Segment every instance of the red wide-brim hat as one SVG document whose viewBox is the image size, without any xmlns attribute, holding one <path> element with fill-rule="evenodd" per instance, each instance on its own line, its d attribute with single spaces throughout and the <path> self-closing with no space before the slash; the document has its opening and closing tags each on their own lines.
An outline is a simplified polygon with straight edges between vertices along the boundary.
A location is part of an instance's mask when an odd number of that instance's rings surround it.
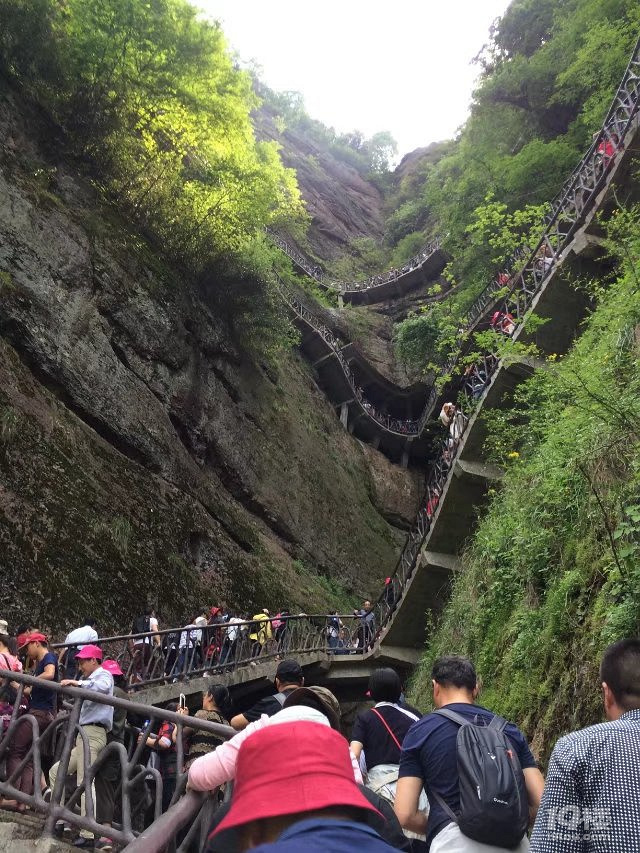
<svg viewBox="0 0 640 853">
<path fill-rule="evenodd" d="M 348 742 L 336 731 L 319 723 L 301 722 L 273 723 L 249 736 L 240 748 L 237 761 L 235 785 L 229 812 L 214 831 L 214 835 L 257 819 L 309 812 L 325 808 L 347 806 L 359 808 L 380 815 L 361 793 L 355 781 Z"/>
</svg>

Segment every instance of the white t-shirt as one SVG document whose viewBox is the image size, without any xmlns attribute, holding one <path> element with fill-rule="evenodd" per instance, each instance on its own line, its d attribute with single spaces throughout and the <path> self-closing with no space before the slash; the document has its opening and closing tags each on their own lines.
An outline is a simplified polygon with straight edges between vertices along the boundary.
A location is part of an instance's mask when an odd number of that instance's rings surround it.
<svg viewBox="0 0 640 853">
<path fill-rule="evenodd" d="M 95 629 L 88 625 L 86 625 L 79 628 L 72 630 L 67 636 L 65 640 L 65 647 L 76 646 L 81 649 L 85 645 L 94 643 L 98 638 L 98 634 Z"/>
<path fill-rule="evenodd" d="M 242 620 L 236 617 L 233 617 L 228 620 L 226 631 L 226 637 L 230 642 L 234 642 L 238 637 L 239 629 L 238 625 L 242 624 Z"/>
</svg>

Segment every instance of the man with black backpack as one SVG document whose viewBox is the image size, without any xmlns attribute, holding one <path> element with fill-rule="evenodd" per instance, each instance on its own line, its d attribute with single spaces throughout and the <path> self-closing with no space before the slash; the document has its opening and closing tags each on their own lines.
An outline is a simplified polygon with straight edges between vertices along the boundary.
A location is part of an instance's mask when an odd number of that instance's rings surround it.
<svg viewBox="0 0 640 853">
<path fill-rule="evenodd" d="M 437 659 L 432 670 L 433 700 L 437 710 L 425 716 L 412 726 L 404 739 L 394 808 L 402 826 L 417 833 L 425 833 L 429 853 L 489 853 L 508 849 L 520 852 L 529 849 L 526 831 L 540 804 L 544 781 L 522 731 L 474 702 L 479 691 L 475 669 L 468 659 L 456 655 Z M 429 818 L 418 809 L 419 795 L 424 785 L 430 807 Z"/>
</svg>

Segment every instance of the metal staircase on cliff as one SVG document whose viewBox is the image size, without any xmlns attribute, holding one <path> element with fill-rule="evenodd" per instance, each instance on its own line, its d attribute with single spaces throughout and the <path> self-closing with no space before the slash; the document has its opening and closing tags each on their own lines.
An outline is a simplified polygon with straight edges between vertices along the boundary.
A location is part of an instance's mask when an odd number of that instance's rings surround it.
<svg viewBox="0 0 640 853">
<path fill-rule="evenodd" d="M 319 265 L 315 264 L 303 255 L 290 243 L 270 228 L 266 228 L 266 232 L 273 243 L 281 249 L 303 273 L 309 276 L 322 288 L 336 292 L 342 302 L 354 304 L 369 304 L 399 297 L 404 295 L 414 288 L 437 280 L 446 265 L 446 256 L 442 250 L 441 241 L 439 237 L 425 245 L 422 250 L 407 261 L 399 268 L 395 268 L 358 282 L 341 282 L 330 279 Z"/>
<path fill-rule="evenodd" d="M 470 332 L 489 325 L 489 316 L 497 314 L 508 319 L 509 336 L 514 337 L 533 301 L 582 221 L 598 190 L 609 183 L 615 164 L 625 147 L 629 116 L 633 116 L 637 65 L 635 50 L 600 131 L 553 201 L 541 237 L 533 247 L 521 247 L 503 273 L 491 280 L 473 302 L 461 324 L 465 333 L 458 349 L 443 366 L 428 393 L 419 417 L 404 419 L 392 416 L 374 406 L 358 385 L 344 352 L 345 346 L 304 304 L 299 295 L 283 288 L 283 294 L 300 328 L 315 337 L 315 346 L 303 338 L 303 349 L 311 350 L 311 360 L 315 365 L 332 355 L 332 364 L 325 363 L 325 367 L 336 366 L 337 370 L 325 386 L 337 405 L 343 425 L 406 466 L 411 456 L 423 460 L 429 446 L 423 434 L 445 387 L 452 400 L 459 389 L 460 380 L 446 381 L 454 371 L 466 346 Z M 327 279 L 306 259 L 277 235 L 269 232 L 272 239 L 308 274 L 328 287 Z M 437 240 L 412 260 L 417 267 L 441 249 Z M 478 395 L 480 378 L 486 371 L 484 364 L 467 370 Z M 607 143 L 615 145 L 616 155 L 609 160 L 601 152 Z M 372 279 L 359 286 L 364 289 L 380 287 Z M 333 283 L 337 289 L 348 287 L 343 283 Z"/>
<path fill-rule="evenodd" d="M 480 415 L 484 409 L 503 406 L 505 395 L 536 366 L 526 360 L 507 364 L 489 350 L 448 385 L 448 392 L 457 402 L 457 412 L 447 435 L 442 437 L 415 520 L 387 585 L 373 604 L 375 630 L 363 637 L 361 620 L 352 614 L 340 616 L 348 642 L 338 650 L 332 645 L 332 614 L 288 616 L 285 645 L 276 638 L 255 659 L 247 645 L 230 659 L 221 656 L 228 628 L 220 626 L 203 630 L 218 632 L 208 646 L 210 656 L 166 674 L 166 657 L 156 654 L 156 664 L 140 671 L 133 662 L 131 636 L 108 638 L 104 641 L 123 645 L 113 650 L 135 677 L 137 690 L 151 701 L 164 701 L 179 692 L 200 690 L 201 678 L 213 671 L 225 673 L 233 685 L 248 685 L 272 672 L 275 658 L 289 653 L 299 656 L 304 666 L 315 671 L 314 678 L 328 682 L 362 680 L 370 668 L 384 661 L 408 670 L 417 660 L 424 638 L 426 610 L 438 610 L 446 598 L 446 589 L 459 567 L 458 552 L 474 527 L 488 488 L 502 477 L 502 471 L 483 460 L 484 426 Z M 475 327 L 492 310 L 512 317 L 511 340 L 525 339 L 528 334 L 525 321 L 533 312 L 549 320 L 536 335 L 542 353 L 561 352 L 571 344 L 581 318 L 581 298 L 570 285 L 571 263 L 598 250 L 600 243 L 595 215 L 608 204 L 614 184 L 625 182 L 638 151 L 635 143 L 639 124 L 640 90 L 640 39 L 607 116 L 595 141 L 567 183 L 538 241 L 510 276 L 511 286 L 488 290 L 493 296 L 482 297 L 485 311 L 473 307 L 468 324 Z M 607 161 L 597 149 L 615 133 L 619 140 L 615 154 Z M 292 310 L 304 312 L 304 305 L 290 303 Z M 330 346 L 341 352 L 327 331 Z"/>
<path fill-rule="evenodd" d="M 480 415 L 484 409 L 502 406 L 505 394 L 533 369 L 526 361 L 509 365 L 488 351 L 447 386 L 449 394 L 460 403 L 448 435 L 443 438 L 427 481 L 416 519 L 390 579 L 373 606 L 375 622 L 370 632 L 358 616 L 341 616 L 347 646 L 335 646 L 335 615 L 298 615 L 287 620 L 285 635 L 274 638 L 258 657 L 251 657 L 251 644 L 235 648 L 232 660 L 223 654 L 230 626 L 208 626 L 206 655 L 194 665 L 195 651 L 183 658 L 181 666 L 168 665 L 171 643 L 162 654 L 136 656 L 135 636 L 104 638 L 106 649 L 122 660 L 136 689 L 133 699 L 153 704 L 202 690 L 205 678 L 213 673 L 229 681 L 239 699 L 266 687 L 275 669 L 275 659 L 284 654 L 298 657 L 311 681 L 339 686 L 344 697 L 353 683 L 361 686 L 371 669 L 386 662 L 406 671 L 416 663 L 424 640 L 426 611 L 441 607 L 451 579 L 459 569 L 458 552 L 474 525 L 490 484 L 501 478 L 502 472 L 482 460 L 484 428 Z M 580 306 L 565 273 L 572 262 L 599 250 L 596 213 L 608 204 L 614 183 L 624 183 L 635 155 L 640 101 L 640 44 L 639 40 L 599 134 L 558 195 L 540 239 L 512 271 L 507 287 L 489 285 L 469 314 L 468 326 L 475 329 L 491 310 L 513 318 L 509 336 L 516 340 L 527 337 L 526 318 L 533 313 L 549 318 L 536 341 L 544 353 L 566 350 L 577 330 Z M 206 801 L 191 793 L 176 800 L 162 817 L 157 807 L 155 822 L 125 848 L 130 853 L 157 853 L 174 844 L 182 825 L 207 826 L 201 815 Z M 35 796 L 34 807 L 46 815 L 50 835 L 59 805 L 53 807 Z M 73 696 L 71 720 L 78 720 L 80 691 L 52 686 Z M 602 144 L 617 135 L 616 152 L 609 160 L 601 154 Z M 139 710 L 172 719 L 171 713 L 153 711 L 142 705 Z M 173 630 L 174 636 L 197 629 L 194 625 Z M 68 739 L 63 751 L 63 761 L 68 760 L 72 740 Z M 126 782 L 127 796 L 135 783 Z M 198 721 L 182 720 L 197 727 Z M 186 850 L 191 836 L 180 849 Z"/>
</svg>

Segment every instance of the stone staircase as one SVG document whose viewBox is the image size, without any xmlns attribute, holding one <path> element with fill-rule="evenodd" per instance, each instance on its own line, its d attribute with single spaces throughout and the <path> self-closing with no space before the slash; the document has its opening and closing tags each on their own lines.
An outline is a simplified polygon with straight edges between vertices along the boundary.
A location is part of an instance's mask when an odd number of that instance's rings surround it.
<svg viewBox="0 0 640 853">
<path fill-rule="evenodd" d="M 0 809 L 0 853 L 70 853 L 76 849 L 71 845 L 59 839 L 46 839 L 41 837 L 44 821 L 43 817 L 34 813 L 20 814 Z"/>
</svg>

